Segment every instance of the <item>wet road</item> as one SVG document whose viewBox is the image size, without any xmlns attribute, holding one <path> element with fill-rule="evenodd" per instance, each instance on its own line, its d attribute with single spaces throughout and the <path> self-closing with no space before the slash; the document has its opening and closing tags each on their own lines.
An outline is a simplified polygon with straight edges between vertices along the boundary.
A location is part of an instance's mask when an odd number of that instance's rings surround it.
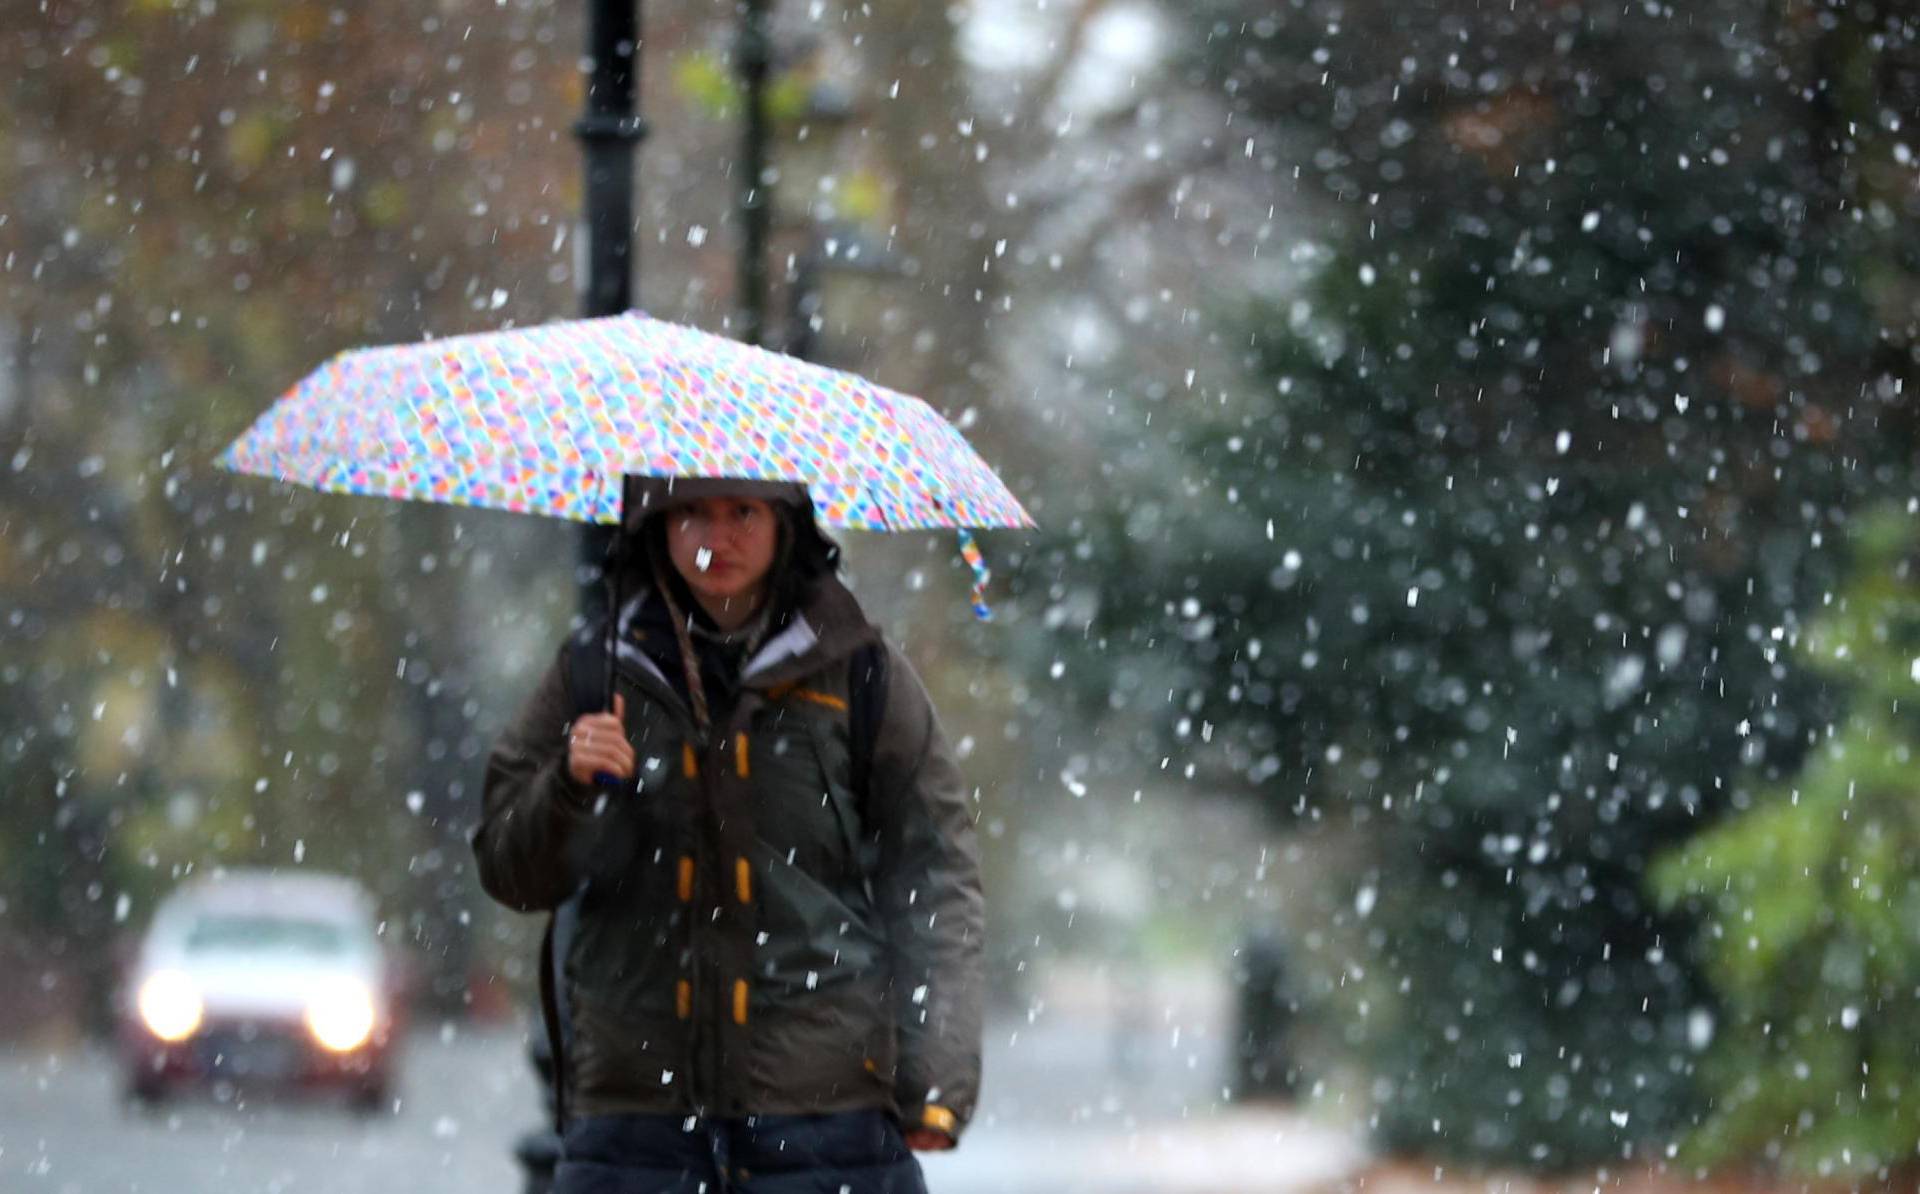
<svg viewBox="0 0 1920 1194">
<path fill-rule="evenodd" d="M 514 1191 L 519 1187 L 509 1144 L 532 1120 L 532 1079 L 516 1035 L 451 1033 L 416 1036 L 410 1043 L 393 1113 L 361 1119 L 343 1105 L 285 1102 L 239 1105 L 187 1098 L 148 1114 L 123 1102 L 119 1075 L 106 1051 L 92 1047 L 54 1055 L 16 1051 L 0 1054 L 0 1191 L 45 1191 L 51 1194 L 349 1194 L 362 1191 Z"/>
<path fill-rule="evenodd" d="M 92 1047 L 54 1054 L 21 1050 L 0 1051 L 0 1191 L 62 1194 L 306 1194 L 515 1192 L 521 1179 L 510 1146 L 537 1121 L 535 1085 L 517 1032 L 441 1029 L 410 1040 L 396 1108 L 391 1115 L 362 1120 L 343 1107 L 294 1103 L 222 1104 L 209 1099 L 183 1101 L 151 1116 L 125 1106 L 110 1055 Z M 1018 1194 L 1022 1192 L 1303 1191 L 1349 1170 L 1360 1158 L 1347 1134 L 1288 1113 L 1231 1109 L 1221 1099 L 1222 1048 L 1207 1007 L 1174 1002 L 1128 1020 L 1124 1033 L 1101 1007 L 1057 1008 L 994 1024 L 988 1032 L 986 1096 L 964 1149 L 925 1160 L 934 1194 Z"/>
</svg>

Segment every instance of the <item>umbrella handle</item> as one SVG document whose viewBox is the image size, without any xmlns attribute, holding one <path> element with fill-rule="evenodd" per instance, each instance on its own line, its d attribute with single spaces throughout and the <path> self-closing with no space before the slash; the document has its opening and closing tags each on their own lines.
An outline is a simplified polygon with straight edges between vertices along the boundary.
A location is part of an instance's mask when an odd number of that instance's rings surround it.
<svg viewBox="0 0 1920 1194">
<path fill-rule="evenodd" d="M 606 635 L 604 646 L 605 663 L 604 684 L 607 700 L 606 708 L 610 713 L 617 708 L 616 666 L 623 602 L 622 583 L 624 568 L 622 552 L 625 529 L 623 520 L 608 540 L 603 566 L 603 576 L 608 588 L 608 601 Z M 621 785 L 620 778 L 608 772 L 596 772 L 593 777 L 596 787 L 610 795 Z M 629 478 L 623 473 L 621 478 L 622 516 L 624 520 L 630 486 Z"/>
</svg>

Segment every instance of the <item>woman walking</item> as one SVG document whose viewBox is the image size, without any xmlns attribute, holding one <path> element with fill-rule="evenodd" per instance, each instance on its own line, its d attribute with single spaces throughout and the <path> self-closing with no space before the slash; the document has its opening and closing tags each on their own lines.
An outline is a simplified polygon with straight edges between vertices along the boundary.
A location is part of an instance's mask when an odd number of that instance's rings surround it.
<svg viewBox="0 0 1920 1194">
<path fill-rule="evenodd" d="M 902 655 L 885 645 L 835 573 L 839 552 L 819 530 L 803 486 L 772 482 L 686 479 L 643 483 L 626 546 L 611 711 L 606 711 L 606 626 L 569 641 L 490 759 L 475 850 L 483 887 L 518 911 L 568 909 L 555 948 L 549 1023 L 558 1027 L 556 1092 L 567 1111 L 557 1194 L 801 1194 L 917 1194 L 925 1188 L 911 1149 L 952 1148 L 972 1111 L 979 1083 L 983 908 L 970 803 L 925 691 Z"/>
</svg>

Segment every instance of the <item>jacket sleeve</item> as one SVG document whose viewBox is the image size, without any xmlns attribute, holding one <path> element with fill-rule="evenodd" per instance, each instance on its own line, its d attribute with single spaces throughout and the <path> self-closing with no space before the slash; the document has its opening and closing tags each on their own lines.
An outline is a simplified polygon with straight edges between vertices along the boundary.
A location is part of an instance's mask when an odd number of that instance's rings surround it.
<svg viewBox="0 0 1920 1194">
<path fill-rule="evenodd" d="M 501 735 L 489 757 L 483 791 L 483 815 L 472 842 L 482 888 L 496 901 L 522 912 L 555 908 L 573 894 L 581 880 L 580 858 L 594 814 L 594 792 L 575 783 L 565 772 L 565 741 L 573 715 L 563 649 L 513 723 Z"/>
<path fill-rule="evenodd" d="M 900 652 L 890 647 L 887 697 L 871 760 L 872 807 L 881 846 L 874 893 L 887 924 L 892 960 L 892 1003 L 899 1045 L 894 1097 L 907 1127 L 936 1127 L 957 1139 L 974 1111 L 980 1086 L 984 973 L 984 903 L 975 826 L 976 811 L 920 679 Z"/>
</svg>

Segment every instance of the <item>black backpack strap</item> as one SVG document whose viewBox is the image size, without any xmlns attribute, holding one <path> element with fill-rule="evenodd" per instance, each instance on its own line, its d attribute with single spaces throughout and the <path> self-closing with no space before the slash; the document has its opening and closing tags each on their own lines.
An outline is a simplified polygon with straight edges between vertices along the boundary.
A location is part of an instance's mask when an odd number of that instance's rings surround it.
<svg viewBox="0 0 1920 1194">
<path fill-rule="evenodd" d="M 564 1033 L 558 1000 L 559 973 L 555 945 L 556 914 L 549 916 L 540 946 L 539 965 L 539 990 L 543 1023 L 547 1034 L 550 1062 L 551 1101 L 555 1133 L 564 1137 L 567 1121 L 567 1092 L 569 1080 Z"/>
<path fill-rule="evenodd" d="M 567 1022 L 561 968 L 565 943 L 559 939 L 569 935 L 570 924 L 561 923 L 571 913 L 573 901 L 549 916 L 539 950 L 539 989 L 543 1024 L 547 1035 L 551 1069 L 552 1101 L 555 1131 L 564 1137 L 568 1115 L 567 1096 L 569 1081 Z M 590 626 L 569 640 L 566 673 L 574 717 L 602 710 L 606 704 L 606 636 Z"/>
<path fill-rule="evenodd" d="M 863 823 L 870 823 L 870 780 L 875 746 L 887 701 L 888 653 L 885 643 L 877 639 L 855 651 L 851 658 L 849 676 L 849 740 L 854 791 L 861 810 Z"/>
<path fill-rule="evenodd" d="M 871 827 L 875 825 L 871 777 L 875 747 L 887 700 L 888 654 L 884 643 L 877 639 L 854 651 L 850 659 L 848 682 L 848 724 L 851 776 L 859 823 L 864 827 L 858 853 L 869 903 L 875 898 L 871 879 L 879 864 L 878 838 Z"/>
</svg>

